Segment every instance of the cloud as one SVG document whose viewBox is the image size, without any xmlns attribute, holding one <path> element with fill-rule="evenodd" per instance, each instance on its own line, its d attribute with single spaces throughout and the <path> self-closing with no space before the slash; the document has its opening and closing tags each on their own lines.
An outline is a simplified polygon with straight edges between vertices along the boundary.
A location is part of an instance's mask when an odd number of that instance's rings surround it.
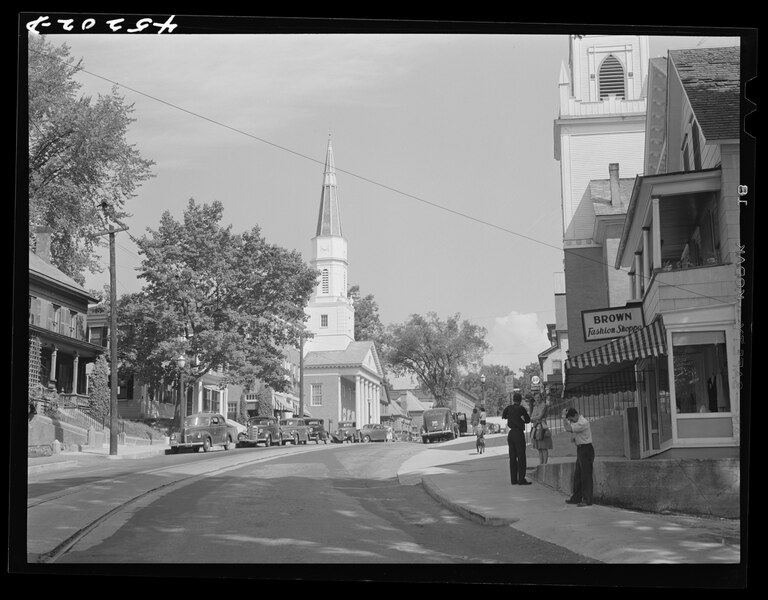
<svg viewBox="0 0 768 600">
<path fill-rule="evenodd" d="M 495 318 L 493 324 L 489 329 L 486 341 L 494 348 L 485 356 L 484 363 L 489 364 L 505 365 L 516 372 L 532 362 L 537 362 L 538 354 L 549 347 L 546 326 L 542 327 L 538 324 L 538 318 L 536 313 L 530 313 L 524 314 L 513 311 L 505 316 Z"/>
</svg>

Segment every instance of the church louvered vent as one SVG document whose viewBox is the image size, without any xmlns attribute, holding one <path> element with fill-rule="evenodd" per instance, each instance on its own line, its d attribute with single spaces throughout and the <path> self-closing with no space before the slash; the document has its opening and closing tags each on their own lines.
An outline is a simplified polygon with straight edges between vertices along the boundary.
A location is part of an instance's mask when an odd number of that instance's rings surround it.
<svg viewBox="0 0 768 600">
<path fill-rule="evenodd" d="M 603 62 L 600 68 L 599 77 L 600 100 L 606 99 L 609 95 L 615 95 L 620 99 L 625 99 L 625 87 L 624 70 L 620 61 L 614 55 L 609 55 Z"/>
</svg>

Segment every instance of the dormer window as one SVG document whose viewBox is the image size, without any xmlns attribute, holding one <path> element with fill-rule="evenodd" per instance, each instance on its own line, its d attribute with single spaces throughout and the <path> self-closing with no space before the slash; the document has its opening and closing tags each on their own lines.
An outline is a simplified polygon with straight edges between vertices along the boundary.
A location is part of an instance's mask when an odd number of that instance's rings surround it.
<svg viewBox="0 0 768 600">
<path fill-rule="evenodd" d="M 599 96 L 601 100 L 607 99 L 609 95 L 614 95 L 621 100 L 626 98 L 624 69 L 620 61 L 613 55 L 609 55 L 601 64 L 599 72 Z"/>
</svg>

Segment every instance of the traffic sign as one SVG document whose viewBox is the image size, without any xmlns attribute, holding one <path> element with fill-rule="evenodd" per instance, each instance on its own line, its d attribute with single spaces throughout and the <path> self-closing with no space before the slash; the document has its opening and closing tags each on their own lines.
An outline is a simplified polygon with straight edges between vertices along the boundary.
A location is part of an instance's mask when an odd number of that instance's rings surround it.
<svg viewBox="0 0 768 600">
<path fill-rule="evenodd" d="M 541 382 L 539 377 L 534 375 L 534 376 L 531 377 L 531 384 L 537 386 L 541 383 L 539 382 Z"/>
</svg>

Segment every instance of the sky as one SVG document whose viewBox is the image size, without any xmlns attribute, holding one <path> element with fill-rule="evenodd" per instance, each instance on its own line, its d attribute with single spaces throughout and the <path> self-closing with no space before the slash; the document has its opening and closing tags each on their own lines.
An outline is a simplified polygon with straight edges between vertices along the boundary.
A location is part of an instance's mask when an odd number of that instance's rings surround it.
<svg viewBox="0 0 768 600">
<path fill-rule="evenodd" d="M 199 204 L 221 201 L 225 209 L 222 224 L 240 232 L 258 226 L 268 242 L 300 251 L 308 262 L 317 220 L 327 143 L 332 139 L 343 230 L 348 242 L 348 283 L 375 297 L 383 324 L 406 322 L 411 314 L 437 313 L 442 319 L 454 314 L 487 329 L 486 339 L 493 348 L 483 361 L 519 371 L 549 347 L 546 324 L 554 322 L 554 284 L 563 262 L 559 164 L 554 157 L 553 127 L 559 108 L 557 84 L 562 63 L 568 61 L 568 33 L 460 34 L 368 33 L 259 34 L 223 33 L 185 34 L 182 19 L 175 32 L 158 35 L 77 33 L 49 35 L 53 44 L 67 43 L 73 57 L 82 58 L 81 93 L 95 97 L 109 92 L 113 85 L 134 109 L 128 139 L 153 165 L 154 175 L 127 204 L 129 232 L 116 235 L 117 295 L 140 290 L 136 269 L 142 259 L 131 237 L 141 237 L 168 211 L 179 221 L 191 197 Z M 718 37 L 715 29 L 709 37 L 651 37 L 651 57 L 665 56 L 667 49 L 731 45 L 739 39 Z M 86 289 L 103 289 L 109 280 L 107 252 L 103 254 L 104 273 L 86 278 Z"/>
</svg>

